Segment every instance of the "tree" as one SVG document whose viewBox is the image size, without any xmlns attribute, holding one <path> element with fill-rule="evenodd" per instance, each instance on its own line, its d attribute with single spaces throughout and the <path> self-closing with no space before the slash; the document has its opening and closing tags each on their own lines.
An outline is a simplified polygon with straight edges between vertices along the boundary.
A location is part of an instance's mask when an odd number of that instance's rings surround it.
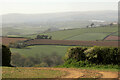
<svg viewBox="0 0 120 80">
<path fill-rule="evenodd" d="M 111 23 L 110 26 L 113 26 L 113 23 Z"/>
<path fill-rule="evenodd" d="M 11 60 L 11 52 L 9 48 L 3 45 L 2 46 L 2 66 L 11 66 L 9 67 L 13 66 L 10 64 Z"/>
<path fill-rule="evenodd" d="M 49 39 L 52 39 L 52 36 L 50 36 Z"/>
<path fill-rule="evenodd" d="M 94 25 L 94 23 L 92 23 L 91 26 L 92 28 Z"/>
<path fill-rule="evenodd" d="M 89 28 L 89 26 L 86 26 L 86 28 Z"/>
<path fill-rule="evenodd" d="M 49 37 L 48 35 L 37 35 L 36 39 L 52 39 L 52 36 Z"/>
</svg>

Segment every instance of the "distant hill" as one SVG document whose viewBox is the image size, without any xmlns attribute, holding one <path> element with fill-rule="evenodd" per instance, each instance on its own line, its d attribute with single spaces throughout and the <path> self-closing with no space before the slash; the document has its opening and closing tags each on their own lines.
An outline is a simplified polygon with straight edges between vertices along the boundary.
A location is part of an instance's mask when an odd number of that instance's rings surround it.
<svg viewBox="0 0 120 80">
<path fill-rule="evenodd" d="M 53 22 L 68 21 L 86 21 L 94 19 L 98 19 L 108 21 L 116 21 L 117 19 L 117 11 L 89 11 L 87 12 L 70 12 L 56 13 L 40 14 L 7 14 L 2 16 L 3 20 L 3 23 L 28 23 L 32 22 L 33 23 L 48 22 Z"/>
<path fill-rule="evenodd" d="M 108 11 L 96 11 L 80 12 L 68 12 L 54 13 L 38 14 L 8 14 L 2 15 L 2 19 L 3 25 L 2 23 L 3 31 L 3 35 L 18 35 L 16 34 L 23 35 L 36 33 L 40 33 L 52 28 L 55 28 L 50 31 L 55 31 L 55 29 L 59 30 L 64 29 L 62 30 L 66 29 L 81 28 L 83 28 L 89 25 L 94 22 L 96 25 L 103 24 L 108 24 L 112 22 L 117 22 L 118 15 L 116 14 L 119 12 L 110 10 Z"/>
</svg>

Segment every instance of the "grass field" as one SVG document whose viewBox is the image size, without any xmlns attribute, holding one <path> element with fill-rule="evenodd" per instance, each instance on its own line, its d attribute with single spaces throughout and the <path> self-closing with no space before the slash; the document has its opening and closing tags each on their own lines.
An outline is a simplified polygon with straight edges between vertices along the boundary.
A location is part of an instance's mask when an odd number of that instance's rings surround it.
<svg viewBox="0 0 120 80">
<path fill-rule="evenodd" d="M 54 78 L 59 77 L 66 74 L 67 73 L 63 71 L 53 70 L 45 70 L 33 68 L 31 67 L 32 68 L 28 67 L 30 68 L 26 67 L 2 67 L 2 78 Z"/>
<path fill-rule="evenodd" d="M 120 32 L 117 32 L 111 35 L 115 36 L 120 36 L 119 33 L 120 35 Z"/>
<path fill-rule="evenodd" d="M 52 36 L 52 39 L 57 40 L 73 39 L 75 40 L 78 39 L 76 40 L 81 40 L 81 38 L 84 38 L 83 40 L 87 40 L 85 39 L 90 40 L 91 40 L 91 36 L 92 38 L 92 40 L 101 39 L 102 39 L 109 34 L 113 32 L 114 32 L 118 31 L 118 27 L 116 25 L 112 26 L 104 27 L 90 28 L 81 28 L 69 30 L 64 30 L 52 32 L 46 33 L 40 33 L 43 34 L 47 35 Z M 32 35 L 27 36 L 25 37 L 35 38 L 37 34 Z M 85 38 L 86 37 L 90 37 L 89 38 Z M 80 38 L 77 37 L 81 36 L 80 37 Z"/>
<path fill-rule="evenodd" d="M 105 36 L 111 33 L 85 33 L 83 34 L 82 34 L 72 37 L 65 39 L 68 40 L 91 40 L 89 41 L 97 40 L 101 40 L 105 37 L 107 37 Z"/>
<path fill-rule="evenodd" d="M 36 46 L 30 46 L 24 49 L 21 49 L 11 48 L 11 52 L 14 53 L 18 53 L 22 55 L 27 57 L 28 56 L 36 56 L 36 54 L 41 55 L 46 55 L 44 54 L 49 55 L 53 53 L 56 53 L 61 56 L 64 56 L 67 51 L 68 48 L 73 46 L 62 46 L 48 45 L 38 45 Z"/>
<path fill-rule="evenodd" d="M 21 36 L 23 37 L 25 35 L 32 34 L 36 34 L 44 31 L 45 30 L 47 29 L 45 28 L 38 27 L 24 26 L 25 27 L 21 26 L 20 28 L 16 27 L 6 27 L 2 29 L 2 35 L 6 36 L 5 35 L 12 37 L 10 36 L 15 37 L 20 37 L 18 36 L 22 37 Z"/>
</svg>

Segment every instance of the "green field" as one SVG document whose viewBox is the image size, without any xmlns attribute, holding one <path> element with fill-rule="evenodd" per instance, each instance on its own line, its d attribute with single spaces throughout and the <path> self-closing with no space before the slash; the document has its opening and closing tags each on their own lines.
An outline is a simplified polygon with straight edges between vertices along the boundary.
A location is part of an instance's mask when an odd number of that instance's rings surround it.
<svg viewBox="0 0 120 80">
<path fill-rule="evenodd" d="M 2 34 L 3 36 L 16 37 L 20 37 L 18 36 L 23 37 L 24 37 L 25 34 L 26 36 L 31 34 L 35 34 L 43 32 L 43 31 L 47 29 L 45 28 L 38 27 L 24 26 L 25 27 L 21 26 L 20 28 L 16 27 L 6 27 L 2 29 Z"/>
<path fill-rule="evenodd" d="M 81 28 L 69 30 L 64 30 L 52 32 L 46 33 L 41 33 L 42 36 L 42 34 L 52 36 L 52 39 L 57 40 L 66 40 L 66 39 L 70 40 L 68 39 L 73 40 L 101 40 L 106 36 L 111 33 L 118 31 L 118 27 L 116 25 L 112 26 L 103 27 L 91 28 Z M 35 38 L 37 34 L 33 34 L 35 35 L 29 35 L 25 37 Z"/>
<path fill-rule="evenodd" d="M 27 57 L 30 56 L 36 56 L 36 54 L 41 55 L 51 55 L 52 53 L 56 53 L 61 56 L 64 56 L 67 51 L 68 48 L 73 46 L 63 46 L 49 45 L 38 45 L 36 46 L 30 46 L 24 49 L 21 49 L 11 48 L 11 52 L 14 53 L 18 53 L 22 55 Z"/>
<path fill-rule="evenodd" d="M 120 36 L 119 33 L 120 35 L 120 32 L 117 32 L 111 35 L 115 36 Z"/>
<path fill-rule="evenodd" d="M 2 71 L 3 75 L 2 73 L 2 78 L 54 78 L 59 77 L 66 74 L 67 73 L 63 71 L 51 70 L 45 70 L 34 68 L 30 67 L 32 68 L 28 67 L 30 68 L 26 67 L 2 67 Z"/>
<path fill-rule="evenodd" d="M 105 37 L 107 37 L 105 36 L 111 33 L 85 33 L 83 34 L 82 34 L 72 37 L 65 39 L 68 40 L 87 40 L 85 41 L 89 40 L 93 41 L 94 40 L 101 40 Z"/>
</svg>

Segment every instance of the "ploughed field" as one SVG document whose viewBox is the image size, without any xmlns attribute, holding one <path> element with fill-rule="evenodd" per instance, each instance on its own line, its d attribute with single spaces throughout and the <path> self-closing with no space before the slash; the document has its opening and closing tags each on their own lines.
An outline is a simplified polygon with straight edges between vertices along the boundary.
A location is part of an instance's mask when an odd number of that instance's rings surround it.
<svg viewBox="0 0 120 80">
<path fill-rule="evenodd" d="M 9 43 L 14 43 L 18 41 L 23 41 L 28 39 L 24 38 L 14 38 L 4 37 L 0 37 L 1 41 L 2 40 L 2 44 L 7 45 L 11 44 Z M 1 38 L 2 38 L 3 39 L 1 39 Z"/>
<path fill-rule="evenodd" d="M 31 40 L 25 42 L 29 45 L 62 45 L 75 46 L 110 46 L 117 47 L 118 46 L 118 42 L 120 41 L 84 41 L 70 40 L 55 40 L 41 39 L 34 39 L 32 40 Z"/>
<path fill-rule="evenodd" d="M 116 40 L 116 41 L 120 39 L 120 37 L 118 36 L 109 36 L 104 40 Z"/>
</svg>

